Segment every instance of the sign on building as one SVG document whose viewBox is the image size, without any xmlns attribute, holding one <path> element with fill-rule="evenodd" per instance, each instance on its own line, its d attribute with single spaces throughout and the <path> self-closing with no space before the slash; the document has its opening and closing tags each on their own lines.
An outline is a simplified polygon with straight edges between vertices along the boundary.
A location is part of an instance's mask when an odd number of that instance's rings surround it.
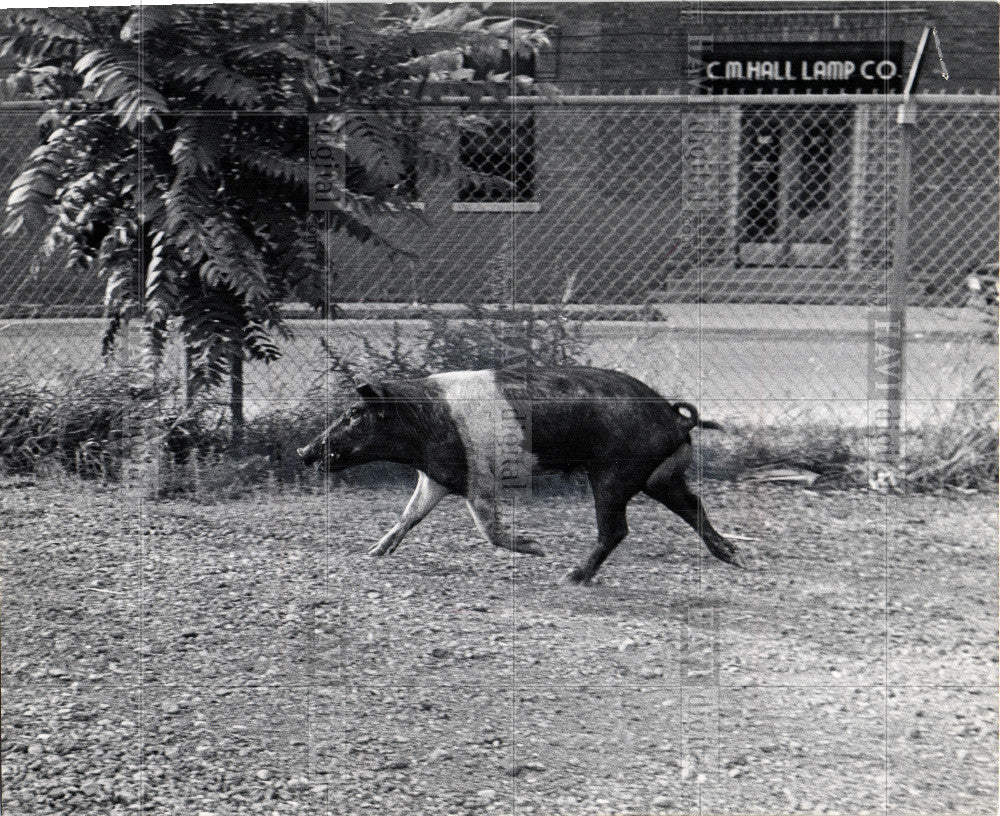
<svg viewBox="0 0 1000 816">
<path fill-rule="evenodd" d="M 738 42 L 713 40 L 702 44 L 700 73 L 698 85 L 702 93 L 714 94 L 731 93 L 823 93 L 856 92 L 873 93 L 901 92 L 905 73 L 903 61 L 904 43 L 900 41 L 846 42 Z"/>
</svg>

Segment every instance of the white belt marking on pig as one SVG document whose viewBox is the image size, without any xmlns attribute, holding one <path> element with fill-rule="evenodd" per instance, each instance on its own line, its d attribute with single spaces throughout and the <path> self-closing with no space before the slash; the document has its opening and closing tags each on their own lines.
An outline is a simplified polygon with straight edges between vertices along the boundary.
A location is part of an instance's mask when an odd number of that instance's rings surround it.
<svg viewBox="0 0 1000 816">
<path fill-rule="evenodd" d="M 466 451 L 471 495 L 484 490 L 489 495 L 496 495 L 501 489 L 497 458 L 498 452 L 509 449 L 511 434 L 516 435 L 516 445 L 523 453 L 527 448 L 524 429 L 512 418 L 518 414 L 516 408 L 505 396 L 496 379 L 495 372 L 486 370 L 437 374 L 430 377 L 441 389 Z M 526 467 L 534 467 L 537 463 L 536 457 L 523 455 Z"/>
</svg>

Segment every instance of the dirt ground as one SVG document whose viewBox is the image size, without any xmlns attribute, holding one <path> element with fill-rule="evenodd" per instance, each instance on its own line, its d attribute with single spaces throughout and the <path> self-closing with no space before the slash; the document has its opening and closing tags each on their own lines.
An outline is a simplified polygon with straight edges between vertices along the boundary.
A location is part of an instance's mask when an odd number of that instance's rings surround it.
<svg viewBox="0 0 1000 816">
<path fill-rule="evenodd" d="M 783 813 L 992 814 L 997 812 L 997 496 L 893 496 L 710 482 L 700 488 L 716 526 L 755 550 L 754 569 L 739 571 L 712 560 L 693 532 L 648 499 L 632 502 L 629 536 L 589 588 L 559 582 L 592 544 L 595 526 L 588 497 L 579 493 L 541 498 L 516 510 L 519 525 L 545 545 L 549 557 L 514 556 L 481 543 L 461 500 L 448 498 L 389 558 L 371 559 L 364 551 L 393 521 L 409 491 L 337 487 L 326 493 L 262 493 L 230 502 L 126 502 L 120 492 L 72 483 L 0 486 L 2 558 L 2 805 L 3 814 L 442 814 Z"/>
</svg>

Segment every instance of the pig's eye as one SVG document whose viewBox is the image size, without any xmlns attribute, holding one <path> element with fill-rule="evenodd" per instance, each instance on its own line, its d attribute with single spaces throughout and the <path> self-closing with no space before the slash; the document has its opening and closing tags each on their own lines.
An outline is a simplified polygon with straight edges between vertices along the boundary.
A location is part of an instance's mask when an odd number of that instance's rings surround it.
<svg viewBox="0 0 1000 816">
<path fill-rule="evenodd" d="M 355 418 L 359 417 L 364 414 L 365 410 L 362 406 L 354 406 L 350 408 L 348 413 L 350 418 Z"/>
</svg>

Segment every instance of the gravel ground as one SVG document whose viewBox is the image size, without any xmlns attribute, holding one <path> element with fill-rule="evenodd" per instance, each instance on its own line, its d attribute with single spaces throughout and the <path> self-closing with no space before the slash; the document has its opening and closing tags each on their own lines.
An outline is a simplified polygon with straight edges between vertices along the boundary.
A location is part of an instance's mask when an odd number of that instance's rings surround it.
<svg viewBox="0 0 1000 816">
<path fill-rule="evenodd" d="M 364 549 L 394 521 L 409 491 L 337 487 L 327 494 L 274 493 L 221 503 L 124 503 L 119 492 L 89 486 L 12 484 L 0 489 L 2 568 L 2 807 L 4 814 L 468 813 L 608 814 L 615 813 L 997 813 L 997 496 L 885 496 L 708 482 L 701 491 L 717 526 L 756 549 L 753 570 L 737 571 L 711 559 L 694 534 L 657 504 L 637 498 L 630 511 L 631 533 L 590 587 L 563 586 L 559 579 L 591 546 L 595 528 L 588 498 L 580 493 L 542 498 L 518 510 L 519 522 L 548 548 L 547 559 L 511 555 L 480 542 L 461 500 L 447 499 L 390 558 L 370 559 Z"/>
</svg>

